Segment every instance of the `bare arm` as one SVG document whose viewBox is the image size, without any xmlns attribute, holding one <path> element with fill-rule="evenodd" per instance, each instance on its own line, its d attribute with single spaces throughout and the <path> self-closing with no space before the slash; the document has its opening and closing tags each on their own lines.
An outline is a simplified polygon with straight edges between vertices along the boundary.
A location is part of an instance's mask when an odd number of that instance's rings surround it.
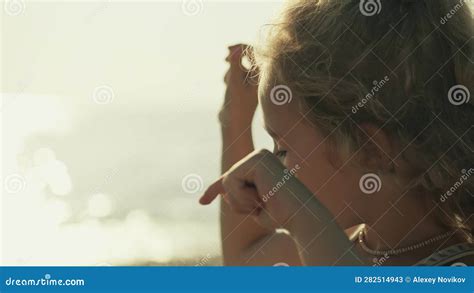
<svg viewBox="0 0 474 293">
<path fill-rule="evenodd" d="M 342 230 L 335 222 L 333 216 L 301 182 L 294 177 L 286 178 L 284 188 L 280 188 L 271 198 L 263 201 L 262 196 L 258 191 L 272 190 L 285 174 L 285 168 L 277 157 L 265 150 L 253 152 L 236 164 L 208 188 L 200 200 L 200 204 L 209 204 L 220 194 L 225 195 L 226 202 L 234 209 L 245 215 L 250 215 L 256 222 L 272 231 L 278 227 L 282 227 L 289 231 L 296 242 L 300 258 L 304 265 L 367 265 L 352 242 L 347 236 L 347 231 Z M 267 239 L 252 243 L 251 247 L 258 250 L 258 246 L 267 248 L 274 253 L 270 248 L 278 249 L 280 247 L 270 243 L 280 235 L 268 234 Z M 247 247 L 246 252 L 252 252 Z M 254 252 L 250 257 L 256 256 Z M 260 208 L 255 212 L 255 208 Z M 314 215 L 318 215 L 317 219 Z"/>
<path fill-rule="evenodd" d="M 361 226 L 354 227 L 345 231 L 340 228 L 335 222 L 332 215 L 316 200 L 309 200 L 304 208 L 300 209 L 288 223 L 286 227 L 291 233 L 293 237 L 298 244 L 298 249 L 300 257 L 304 265 L 312 266 L 317 265 L 331 266 L 340 265 L 350 266 L 363 265 L 368 265 L 358 255 L 354 245 L 354 237 Z M 300 194 L 307 192 L 301 188 Z M 318 215 L 319 219 L 315 219 L 314 215 Z M 294 190 L 299 190 L 297 185 Z"/>
<path fill-rule="evenodd" d="M 282 262 L 292 265 L 297 265 L 301 264 L 295 244 L 291 237 L 283 233 L 278 233 L 274 230 L 264 228 L 259 225 L 250 216 L 239 214 L 233 211 L 225 201 L 221 200 L 221 235 L 224 261 L 224 265 L 271 265 Z M 221 168 L 223 173 L 236 163 L 254 150 L 251 129 L 251 124 L 257 103 L 257 86 L 245 83 L 246 74 L 240 65 L 242 51 L 238 51 L 239 44 L 230 55 L 227 59 L 230 63 L 231 67 L 226 75 L 227 90 L 223 108 L 220 114 L 222 137 L 222 159 Z"/>
<path fill-rule="evenodd" d="M 264 228 L 257 224 L 252 217 L 234 212 L 225 201 L 221 199 L 221 233 L 224 261 L 224 265 L 273 265 L 276 263 L 283 262 L 292 265 L 301 265 L 294 241 L 289 235 Z M 253 151 L 253 144 L 250 129 L 234 132 L 229 129 L 224 129 L 222 134 L 223 138 L 222 171 L 225 172 L 235 163 Z"/>
</svg>

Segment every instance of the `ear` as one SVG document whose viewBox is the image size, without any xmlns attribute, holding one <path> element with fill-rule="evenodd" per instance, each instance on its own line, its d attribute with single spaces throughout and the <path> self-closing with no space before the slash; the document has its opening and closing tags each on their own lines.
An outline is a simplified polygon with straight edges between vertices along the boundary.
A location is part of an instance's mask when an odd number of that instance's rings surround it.
<svg viewBox="0 0 474 293">
<path fill-rule="evenodd" d="M 365 123 L 358 125 L 362 133 L 362 149 L 360 150 L 361 162 L 369 169 L 380 171 L 384 173 L 394 173 L 394 148 L 389 136 L 380 128 L 372 124 Z"/>
</svg>

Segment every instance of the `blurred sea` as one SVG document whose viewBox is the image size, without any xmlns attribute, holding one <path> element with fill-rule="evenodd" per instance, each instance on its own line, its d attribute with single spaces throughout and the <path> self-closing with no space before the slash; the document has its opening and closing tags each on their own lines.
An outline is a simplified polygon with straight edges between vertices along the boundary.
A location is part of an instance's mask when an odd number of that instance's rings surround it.
<svg viewBox="0 0 474 293">
<path fill-rule="evenodd" d="M 150 261 L 163 262 L 179 258 L 189 258 L 211 255 L 215 257 L 219 254 L 217 204 L 207 209 L 197 205 L 197 198 L 207 183 L 219 174 L 219 132 L 214 113 L 208 110 L 194 108 L 190 113 L 184 104 L 172 109 L 145 107 L 123 107 L 112 103 L 100 105 L 94 103 L 70 106 L 64 98 L 26 95 L 8 97 L 3 95 L 6 105 L 2 110 L 3 117 L 2 170 L 5 187 L 2 205 L 3 209 L 3 260 L 5 264 L 90 264 L 106 262 Z"/>
</svg>

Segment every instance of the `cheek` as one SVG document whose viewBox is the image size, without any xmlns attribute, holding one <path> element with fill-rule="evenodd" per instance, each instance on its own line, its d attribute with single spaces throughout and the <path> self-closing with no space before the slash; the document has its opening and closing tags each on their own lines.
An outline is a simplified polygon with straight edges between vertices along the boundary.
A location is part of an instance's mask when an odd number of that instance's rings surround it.
<svg viewBox="0 0 474 293">
<path fill-rule="evenodd" d="M 298 163 L 301 168 L 298 173 L 298 177 L 311 191 L 320 193 L 321 189 L 324 189 L 332 179 L 333 177 L 337 175 L 337 170 L 332 166 L 327 157 L 323 151 L 319 149 L 315 150 L 306 157 L 304 161 L 296 157 L 291 158 L 291 163 L 294 164 Z"/>
<path fill-rule="evenodd" d="M 326 155 L 318 150 L 311 154 L 305 162 L 299 165 L 302 167 L 298 170 L 297 177 L 315 196 L 333 215 L 338 215 L 346 209 L 346 203 L 352 203 L 359 200 L 358 199 L 359 194 L 355 188 L 355 181 L 352 175 L 345 172 L 344 168 L 340 170 L 331 164 Z"/>
<path fill-rule="evenodd" d="M 314 128 L 311 128 L 301 123 L 292 129 L 288 136 L 284 146 L 288 152 L 285 161 L 287 167 L 295 166 L 296 164 L 301 165 L 300 176 L 303 181 L 310 177 L 314 178 L 312 183 L 321 183 L 325 174 L 331 173 L 331 169 L 326 154 L 326 146 L 324 138 L 319 135 Z"/>
<path fill-rule="evenodd" d="M 285 166 L 290 169 L 298 166 L 296 176 L 335 217 L 337 217 L 337 221 L 342 227 L 348 228 L 362 222 L 358 215 L 364 215 L 372 205 L 368 202 L 368 198 L 363 195 L 359 187 L 359 182 L 362 170 L 352 166 L 350 162 L 337 163 L 331 156 L 334 147 L 316 133 L 314 129 L 309 130 L 307 127 L 296 127 L 288 136 L 284 146 L 288 152 L 284 162 Z M 356 210 L 357 214 L 353 214 L 352 210 Z M 352 209 L 347 209 L 349 204 Z"/>
<path fill-rule="evenodd" d="M 298 137 L 304 139 L 295 139 L 289 150 L 287 157 L 285 159 L 285 165 L 289 169 L 297 165 L 300 167 L 297 173 L 297 177 L 307 188 L 311 190 L 320 201 L 332 212 L 338 214 L 345 206 L 344 202 L 352 202 L 358 194 L 354 189 L 358 185 L 352 172 L 347 166 L 342 167 L 334 164 L 330 159 L 329 152 L 330 147 L 323 138 L 317 136 L 317 134 L 308 133 L 302 134 L 300 133 Z"/>
<path fill-rule="evenodd" d="M 310 190 L 314 192 L 328 183 L 326 183 L 336 171 L 329 161 L 327 154 L 325 150 L 326 146 L 323 140 L 313 133 L 306 133 L 304 134 L 299 134 L 297 139 L 291 140 L 295 143 L 288 143 L 287 147 L 288 151 L 287 155 L 284 161 L 285 166 L 289 169 L 299 166 L 297 176 Z"/>
</svg>

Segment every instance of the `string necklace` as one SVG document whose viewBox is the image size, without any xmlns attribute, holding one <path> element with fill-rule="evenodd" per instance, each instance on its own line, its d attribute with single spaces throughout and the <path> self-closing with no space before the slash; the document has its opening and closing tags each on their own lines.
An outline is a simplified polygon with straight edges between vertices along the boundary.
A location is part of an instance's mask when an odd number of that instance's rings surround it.
<svg viewBox="0 0 474 293">
<path fill-rule="evenodd" d="M 454 233 L 452 231 L 441 234 L 421 242 L 408 246 L 400 248 L 387 250 L 375 250 L 371 249 L 365 244 L 363 231 L 359 232 L 358 240 L 361 247 L 364 251 L 372 255 L 377 256 L 382 256 L 386 255 L 390 256 L 399 255 L 408 252 L 416 250 L 443 239 L 448 237 Z"/>
</svg>

